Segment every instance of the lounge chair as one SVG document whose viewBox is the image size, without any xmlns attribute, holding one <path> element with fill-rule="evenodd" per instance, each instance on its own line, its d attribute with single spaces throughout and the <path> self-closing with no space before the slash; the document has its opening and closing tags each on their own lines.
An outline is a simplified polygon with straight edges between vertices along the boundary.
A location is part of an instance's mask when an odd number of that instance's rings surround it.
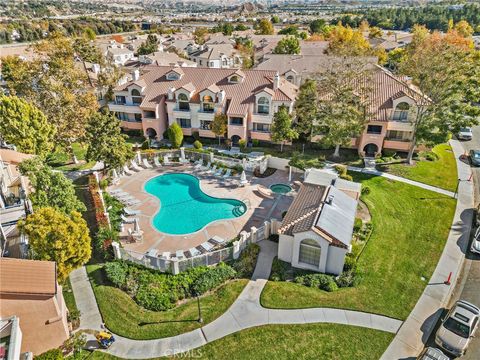
<svg viewBox="0 0 480 360">
<path fill-rule="evenodd" d="M 188 250 L 191 256 L 191 257 L 195 257 L 196 256 L 201 255 L 201 252 L 197 249 L 193 247 Z"/>
<path fill-rule="evenodd" d="M 193 165 L 194 169 L 198 169 L 202 167 L 203 165 L 203 164 L 202 160 L 197 160 Z"/>
<path fill-rule="evenodd" d="M 231 169 L 227 169 L 224 175 L 223 176 L 224 179 L 226 179 L 230 177 L 231 175 L 232 170 Z"/>
<path fill-rule="evenodd" d="M 154 168 L 153 167 L 148 161 L 146 158 L 143 158 L 142 161 L 143 166 L 148 169 L 150 168 Z"/>
<path fill-rule="evenodd" d="M 118 188 L 119 189 L 114 189 L 109 191 L 110 194 L 112 195 L 118 193 L 125 193 L 122 189 Z"/>
<path fill-rule="evenodd" d="M 133 198 L 131 194 L 124 192 L 126 193 L 118 193 L 113 195 L 114 198 L 119 199 L 126 199 Z"/>
<path fill-rule="evenodd" d="M 121 220 L 125 223 L 133 223 L 137 220 L 138 222 L 138 218 L 128 218 L 123 215 L 121 215 Z"/>
<path fill-rule="evenodd" d="M 132 240 L 136 242 L 144 240 L 143 239 L 143 232 L 141 231 L 135 232 L 134 230 L 130 229 L 128 229 L 128 233 Z"/>
<path fill-rule="evenodd" d="M 216 235 L 209 239 L 209 242 L 216 246 L 224 244 L 226 241 L 225 239 L 220 237 Z"/>
<path fill-rule="evenodd" d="M 140 210 L 136 210 L 130 209 L 125 207 L 123 210 L 126 215 L 129 216 L 139 215 L 141 212 Z"/>
<path fill-rule="evenodd" d="M 208 242 L 209 241 L 205 242 L 198 246 L 204 251 L 201 252 L 208 252 L 212 250 L 214 246 L 210 243 Z"/>
<path fill-rule="evenodd" d="M 224 170 L 223 168 L 219 168 L 215 173 L 214 175 L 217 176 L 221 176 Z"/>
<path fill-rule="evenodd" d="M 211 162 L 207 162 L 209 163 L 205 166 L 202 166 L 201 169 L 205 171 L 208 171 L 211 167 Z"/>
<path fill-rule="evenodd" d="M 207 173 L 212 174 L 214 174 L 215 173 L 217 169 L 217 165 L 215 165 L 209 170 L 207 170 Z"/>
<path fill-rule="evenodd" d="M 124 173 L 128 175 L 132 175 L 135 173 L 129 169 L 125 164 L 123 167 L 123 169 Z"/>
<path fill-rule="evenodd" d="M 181 258 L 182 260 L 185 256 L 183 250 L 177 250 L 175 254 L 175 257 L 180 260 Z"/>
<path fill-rule="evenodd" d="M 168 252 L 163 252 L 161 256 L 162 259 L 169 260 L 171 256 L 171 253 L 167 251 Z"/>
<path fill-rule="evenodd" d="M 154 165 L 157 167 L 162 167 L 162 165 L 160 161 L 159 160 L 158 156 L 156 156 L 155 158 L 154 156 L 153 162 L 154 160 Z"/>
<path fill-rule="evenodd" d="M 131 164 L 132 169 L 138 172 L 139 172 L 143 169 L 141 168 L 137 165 L 135 161 L 134 162 L 132 159 Z"/>
<path fill-rule="evenodd" d="M 164 165 L 171 165 L 174 163 L 170 161 L 168 156 L 164 156 Z"/>
</svg>

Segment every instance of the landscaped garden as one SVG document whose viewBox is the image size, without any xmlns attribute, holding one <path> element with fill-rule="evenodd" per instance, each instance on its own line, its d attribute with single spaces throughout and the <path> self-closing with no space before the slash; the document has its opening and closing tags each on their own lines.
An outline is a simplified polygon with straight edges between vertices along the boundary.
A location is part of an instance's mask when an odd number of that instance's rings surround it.
<svg viewBox="0 0 480 360">
<path fill-rule="evenodd" d="M 269 281 L 264 289 L 261 298 L 262 305 L 271 308 L 292 308 L 327 307 L 344 308 L 380 314 L 404 320 L 411 311 L 434 270 L 442 251 L 450 229 L 455 208 L 455 200 L 446 196 L 403 183 L 397 182 L 384 178 L 352 173 L 354 180 L 362 183 L 364 190 L 367 186 L 370 192 L 362 194 L 362 199 L 367 205 L 372 216 L 373 231 L 369 241 L 357 262 L 357 270 L 360 282 L 357 286 L 349 288 L 341 288 L 333 293 L 291 282 L 279 281 Z"/>
<path fill-rule="evenodd" d="M 384 171 L 413 180 L 452 191 L 455 191 L 457 184 L 457 171 L 455 157 L 449 144 L 441 144 L 436 146 L 430 151 L 419 152 L 414 165 L 410 165 L 403 163 L 384 165 L 380 164 L 376 166 L 379 170 Z"/>
</svg>

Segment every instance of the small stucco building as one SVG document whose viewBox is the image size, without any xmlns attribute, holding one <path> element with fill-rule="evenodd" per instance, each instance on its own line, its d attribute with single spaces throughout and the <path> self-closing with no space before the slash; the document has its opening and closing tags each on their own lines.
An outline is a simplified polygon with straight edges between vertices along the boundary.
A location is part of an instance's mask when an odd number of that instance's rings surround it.
<svg viewBox="0 0 480 360">
<path fill-rule="evenodd" d="M 286 214 L 279 232 L 279 239 L 278 258 L 289 263 L 294 267 L 336 275 L 340 274 L 343 270 L 346 254 L 351 251 L 351 241 L 353 233 L 353 229 L 360 190 L 360 184 L 338 178 L 335 174 L 329 173 L 321 170 L 311 169 L 301 186 L 295 199 Z"/>
</svg>

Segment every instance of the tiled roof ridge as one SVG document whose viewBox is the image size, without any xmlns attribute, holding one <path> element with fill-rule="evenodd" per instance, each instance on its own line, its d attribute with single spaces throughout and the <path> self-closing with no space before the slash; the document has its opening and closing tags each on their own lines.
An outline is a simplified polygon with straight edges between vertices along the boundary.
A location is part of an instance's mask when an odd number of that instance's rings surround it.
<svg viewBox="0 0 480 360">
<path fill-rule="evenodd" d="M 414 92 L 415 93 L 421 97 L 423 96 L 420 91 L 417 90 L 411 87 L 409 84 L 402 80 L 397 76 L 387 69 L 377 64 L 374 65 L 379 69 L 387 76 L 406 88 L 410 91 Z M 405 94 L 408 96 L 409 96 L 409 94 Z"/>
<path fill-rule="evenodd" d="M 308 212 L 302 216 L 291 222 L 290 223 L 283 226 L 279 229 L 279 233 L 282 233 L 299 222 L 310 216 L 316 212 L 318 212 L 320 208 L 321 207 L 317 207 Z"/>
</svg>

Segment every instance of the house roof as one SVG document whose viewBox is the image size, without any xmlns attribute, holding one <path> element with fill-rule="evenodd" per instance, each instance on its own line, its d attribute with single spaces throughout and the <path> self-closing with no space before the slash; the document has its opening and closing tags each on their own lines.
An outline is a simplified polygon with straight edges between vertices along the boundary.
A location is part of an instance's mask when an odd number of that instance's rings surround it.
<svg viewBox="0 0 480 360">
<path fill-rule="evenodd" d="M 225 44 L 210 44 L 206 45 L 203 49 L 193 52 L 188 56 L 195 57 L 200 57 L 205 58 L 209 60 L 216 59 L 220 59 L 222 54 L 229 57 L 233 55 L 235 52 L 234 46 L 231 44 Z"/>
<path fill-rule="evenodd" d="M 11 164 L 16 165 L 23 161 L 23 160 L 32 158 L 34 155 L 22 153 L 17 151 L 8 149 L 2 149 L 4 148 L 0 149 L 0 160 L 3 160 L 3 162 Z"/>
<path fill-rule="evenodd" d="M 199 92 L 212 86 L 219 91 L 224 89 L 226 98 L 230 100 L 230 104 L 226 114 L 237 115 L 243 115 L 247 112 L 249 105 L 255 102 L 255 94 L 259 91 L 267 88 L 272 90 L 274 101 L 294 101 L 298 88 L 294 85 L 281 78 L 279 88 L 273 92 L 273 79 L 276 73 L 274 70 L 243 70 L 245 77 L 244 81 L 237 83 L 228 82 L 228 78 L 237 71 L 232 69 L 201 68 L 189 67 L 177 68 L 179 67 L 152 66 L 144 66 L 144 74 L 140 77 L 146 82 L 145 96 L 141 106 L 150 107 L 156 106 L 165 97 L 169 89 L 173 88 L 177 89 L 190 83 L 194 85 L 195 91 L 191 98 L 190 102 L 200 102 Z M 173 70 L 183 72 L 183 76 L 177 80 L 166 80 L 166 74 Z M 133 82 L 129 82 L 118 87 L 114 90 L 123 91 L 130 86 Z"/>
<path fill-rule="evenodd" d="M 42 295 L 55 295 L 57 290 L 56 271 L 56 264 L 52 261 L 43 261 L 19 259 L 7 258 L 2 258 L 0 261 L 0 294 L 7 294 Z"/>
</svg>

